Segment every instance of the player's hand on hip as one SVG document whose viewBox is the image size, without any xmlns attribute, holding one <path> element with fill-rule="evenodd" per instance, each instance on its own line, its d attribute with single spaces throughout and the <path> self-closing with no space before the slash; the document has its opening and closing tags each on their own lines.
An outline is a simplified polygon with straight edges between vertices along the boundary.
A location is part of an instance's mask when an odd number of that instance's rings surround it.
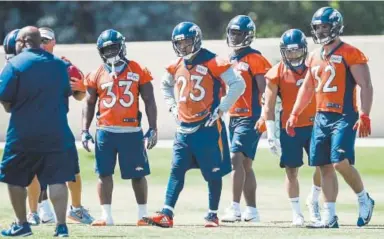
<svg viewBox="0 0 384 239">
<path fill-rule="evenodd" d="M 370 117 L 366 114 L 360 114 L 359 118 L 355 124 L 353 128 L 353 130 L 358 130 L 358 133 L 359 137 L 369 137 L 367 136 L 371 135 L 371 124 Z"/>
<path fill-rule="evenodd" d="M 94 140 L 92 136 L 89 132 L 88 130 L 83 130 L 81 135 L 82 145 L 85 150 L 89 152 L 91 152 L 91 150 L 89 148 L 89 141 L 91 141 L 94 145 Z"/>
<path fill-rule="evenodd" d="M 219 108 L 216 108 L 212 114 L 210 115 L 208 120 L 206 121 L 205 126 L 205 127 L 209 127 L 213 126 L 216 122 L 216 121 L 222 117 L 223 113 Z"/>
<path fill-rule="evenodd" d="M 158 138 L 157 130 L 155 129 L 149 128 L 145 135 L 144 136 L 144 140 L 147 142 L 146 147 L 149 151 L 151 149 L 157 144 Z"/>
<path fill-rule="evenodd" d="M 296 127 L 298 120 L 298 116 L 296 115 L 291 114 L 286 124 L 286 131 L 289 136 L 293 137 L 295 136 L 295 132 L 294 128 Z"/>
<path fill-rule="evenodd" d="M 257 132 L 257 133 L 262 134 L 266 131 L 267 131 L 266 125 L 265 121 L 263 117 L 260 117 L 258 121 L 256 122 L 255 127 L 254 127 Z"/>
</svg>

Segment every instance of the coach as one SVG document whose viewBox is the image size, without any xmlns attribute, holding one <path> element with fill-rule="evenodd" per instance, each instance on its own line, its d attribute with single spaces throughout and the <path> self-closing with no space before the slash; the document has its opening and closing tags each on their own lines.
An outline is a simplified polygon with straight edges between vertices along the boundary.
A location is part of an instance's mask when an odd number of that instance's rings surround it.
<svg viewBox="0 0 384 239">
<path fill-rule="evenodd" d="M 66 182 L 75 179 L 75 160 L 72 156 L 76 150 L 74 137 L 69 127 L 67 118 L 68 106 L 68 96 L 72 94 L 66 64 L 60 59 L 45 51 L 40 49 L 41 39 L 39 31 L 36 27 L 27 26 L 21 29 L 16 38 L 16 56 L 7 63 L 0 75 L 0 101 L 6 111 L 11 114 L 3 157 L 0 167 L 0 181 L 8 184 L 10 199 L 18 221 L 12 224 L 10 228 L 1 232 L 2 236 L 24 236 L 31 235 L 32 231 L 26 219 L 26 189 L 36 174 L 40 181 L 49 185 L 49 195 L 54 207 L 57 218 L 57 224 L 54 236 L 68 236 L 68 230 L 66 224 L 66 212 L 68 197 Z"/>
</svg>

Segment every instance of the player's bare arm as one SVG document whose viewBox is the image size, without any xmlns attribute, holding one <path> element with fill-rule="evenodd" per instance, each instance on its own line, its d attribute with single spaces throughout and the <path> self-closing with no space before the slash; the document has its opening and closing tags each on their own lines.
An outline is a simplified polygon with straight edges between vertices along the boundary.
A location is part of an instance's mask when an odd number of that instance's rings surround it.
<svg viewBox="0 0 384 239">
<path fill-rule="evenodd" d="M 355 64 L 350 67 L 351 72 L 357 84 L 361 88 L 360 95 L 360 99 L 361 103 L 359 111 L 359 118 L 354 126 L 354 130 L 358 130 L 359 137 L 368 137 L 371 133 L 371 125 L 369 115 L 371 110 L 373 98 L 373 89 L 371 81 L 369 68 L 367 64 Z"/>
<path fill-rule="evenodd" d="M 92 88 L 87 88 L 86 93 L 86 99 L 85 103 L 83 107 L 82 116 L 82 142 L 84 149 L 86 149 L 89 153 L 90 151 L 88 144 L 88 141 L 91 141 L 93 143 L 95 142 L 89 132 L 89 129 L 95 113 L 95 108 L 97 101 L 97 94 L 96 89 Z"/>
<path fill-rule="evenodd" d="M 157 128 L 157 108 L 155 99 L 154 94 L 153 86 L 151 82 L 149 82 L 145 84 L 140 86 L 140 93 L 141 97 L 144 101 L 146 114 L 147 114 L 149 127 L 156 130 Z"/>
<path fill-rule="evenodd" d="M 259 74 L 255 76 L 255 80 L 257 85 L 257 87 L 260 93 L 265 92 L 266 86 L 266 80 L 264 76 L 264 74 Z M 255 127 L 259 133 L 261 133 L 265 132 L 265 123 L 264 112 L 264 108 L 262 108 L 261 116 L 259 120 L 256 122 Z M 262 98 L 260 97 L 259 97 L 260 99 Z"/>
<path fill-rule="evenodd" d="M 369 115 L 371 110 L 373 99 L 373 89 L 370 74 L 369 66 L 366 64 L 355 64 L 350 67 L 351 72 L 358 86 L 361 88 L 360 95 L 361 104 L 360 109 L 360 114 L 364 114 Z"/>
<path fill-rule="evenodd" d="M 8 113 L 12 112 L 11 111 L 11 103 L 2 101 L 0 101 L 0 102 L 3 106 L 4 110 Z"/>
<path fill-rule="evenodd" d="M 149 129 L 145 136 L 147 140 L 147 149 L 150 149 L 154 147 L 157 143 L 157 108 L 155 99 L 154 95 L 153 86 L 151 82 L 147 83 L 142 85 L 141 84 L 139 89 L 141 97 L 144 101 L 146 114 L 148 119 Z"/>
<path fill-rule="evenodd" d="M 264 74 L 259 74 L 255 76 L 255 78 L 259 92 L 264 92 L 266 87 L 266 80 L 264 76 Z"/>
<path fill-rule="evenodd" d="M 277 85 L 272 83 L 271 81 L 267 79 L 266 83 L 265 94 L 264 92 L 265 102 L 263 108 L 263 112 L 264 112 L 263 116 L 265 120 L 275 120 L 275 107 L 278 90 L 278 86 Z"/>
<path fill-rule="evenodd" d="M 89 130 L 91 124 L 95 113 L 95 108 L 97 101 L 97 94 L 96 89 L 92 88 L 87 88 L 86 95 L 86 100 L 83 109 L 83 114 L 82 129 L 85 130 Z"/>
</svg>

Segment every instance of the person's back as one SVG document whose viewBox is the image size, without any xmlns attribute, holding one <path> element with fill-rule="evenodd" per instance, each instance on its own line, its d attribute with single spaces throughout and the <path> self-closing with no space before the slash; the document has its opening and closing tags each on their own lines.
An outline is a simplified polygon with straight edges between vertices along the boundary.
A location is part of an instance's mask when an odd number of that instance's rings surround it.
<svg viewBox="0 0 384 239">
<path fill-rule="evenodd" d="M 67 119 L 68 105 L 68 96 L 72 93 L 69 83 L 69 79 L 65 63 L 62 60 L 43 50 L 37 49 L 25 49 L 18 55 L 11 59 L 4 70 L 3 74 L 10 74 L 17 78 L 8 84 L 13 84 L 13 87 L 9 88 L 7 94 L 10 98 L 11 108 L 11 116 L 7 136 L 7 144 L 11 145 L 11 148 L 32 152 L 40 152 L 61 151 L 66 149 L 74 144 L 74 137 L 69 128 Z"/>
<path fill-rule="evenodd" d="M 26 189 L 36 176 L 41 185 L 49 185 L 49 194 L 55 209 L 56 219 L 55 237 L 68 237 L 68 229 L 66 223 L 66 213 L 68 196 L 66 182 L 75 180 L 76 166 L 78 161 L 74 138 L 69 128 L 67 120 L 68 104 L 68 97 L 71 92 L 66 63 L 40 48 L 42 40 L 38 28 L 31 26 L 23 27 L 17 34 L 12 34 L 7 38 L 6 54 L 16 53 L 15 57 L 8 61 L 4 69 L 0 74 L 0 103 L 11 116 L 4 151 L 0 165 L 0 181 L 7 184 L 10 197 L 17 219 L 16 223 L 12 224 L 10 228 L 1 231 L 1 236 L 27 236 L 33 234 L 26 216 Z"/>
</svg>

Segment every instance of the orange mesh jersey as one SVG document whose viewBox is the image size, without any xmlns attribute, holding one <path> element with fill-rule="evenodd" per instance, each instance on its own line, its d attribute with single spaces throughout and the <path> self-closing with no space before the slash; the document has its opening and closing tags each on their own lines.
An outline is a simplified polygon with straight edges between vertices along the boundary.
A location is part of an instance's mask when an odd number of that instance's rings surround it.
<svg viewBox="0 0 384 239">
<path fill-rule="evenodd" d="M 358 49 L 348 44 L 341 42 L 335 49 L 326 56 L 324 56 L 322 48 L 314 51 L 310 54 L 306 62 L 306 63 L 310 70 L 307 74 L 310 74 L 310 78 L 314 81 L 316 95 L 317 111 L 328 112 L 334 112 L 342 114 L 357 112 L 356 99 L 356 83 L 349 69 L 350 65 L 367 63 L 368 61 L 367 57 Z"/>
<path fill-rule="evenodd" d="M 131 127 L 136 127 L 140 126 L 140 117 L 141 119 L 139 108 L 139 86 L 149 82 L 153 79 L 150 72 L 146 68 L 142 68 L 139 64 L 133 61 L 130 61 L 124 71 L 115 78 L 110 75 L 102 64 L 95 72 L 88 73 L 85 79 L 85 86 L 96 89 L 99 97 L 97 119 L 97 126 L 108 126 Z"/>
<path fill-rule="evenodd" d="M 165 69 L 173 76 L 176 83 L 175 88 L 175 95 L 178 106 L 178 115 L 179 119 L 183 125 L 192 125 L 201 123 L 220 103 L 220 98 L 225 94 L 223 81 L 219 76 L 231 67 L 231 65 L 228 61 L 218 58 L 214 53 L 202 48 L 194 60 L 193 58 L 192 64 L 186 65 L 185 61 L 181 58 L 179 58 Z"/>
<path fill-rule="evenodd" d="M 275 65 L 266 73 L 265 77 L 269 82 L 278 86 L 278 93 L 282 101 L 282 111 L 281 120 L 282 128 L 285 128 L 288 119 L 291 113 L 296 100 L 297 95 L 300 88 L 302 84 L 308 68 L 305 68 L 303 72 L 300 73 L 290 70 L 283 62 L 279 62 L 279 63 Z M 312 101 L 303 112 L 299 115 L 297 127 L 301 127 L 313 125 L 314 116 L 316 112 L 316 107 L 315 100 L 313 97 Z"/>
<path fill-rule="evenodd" d="M 260 74 L 264 75 L 271 67 L 271 65 L 266 58 L 263 57 L 260 52 L 249 47 L 242 50 L 239 55 L 235 55 L 231 57 L 231 61 L 235 70 L 240 73 L 244 80 L 246 85 L 245 91 L 244 92 L 231 108 L 229 111 L 229 115 L 233 117 L 254 117 L 258 118 L 261 113 L 260 95 L 264 92 L 260 92 L 257 86 L 257 82 L 255 80 L 255 76 Z"/>
</svg>

